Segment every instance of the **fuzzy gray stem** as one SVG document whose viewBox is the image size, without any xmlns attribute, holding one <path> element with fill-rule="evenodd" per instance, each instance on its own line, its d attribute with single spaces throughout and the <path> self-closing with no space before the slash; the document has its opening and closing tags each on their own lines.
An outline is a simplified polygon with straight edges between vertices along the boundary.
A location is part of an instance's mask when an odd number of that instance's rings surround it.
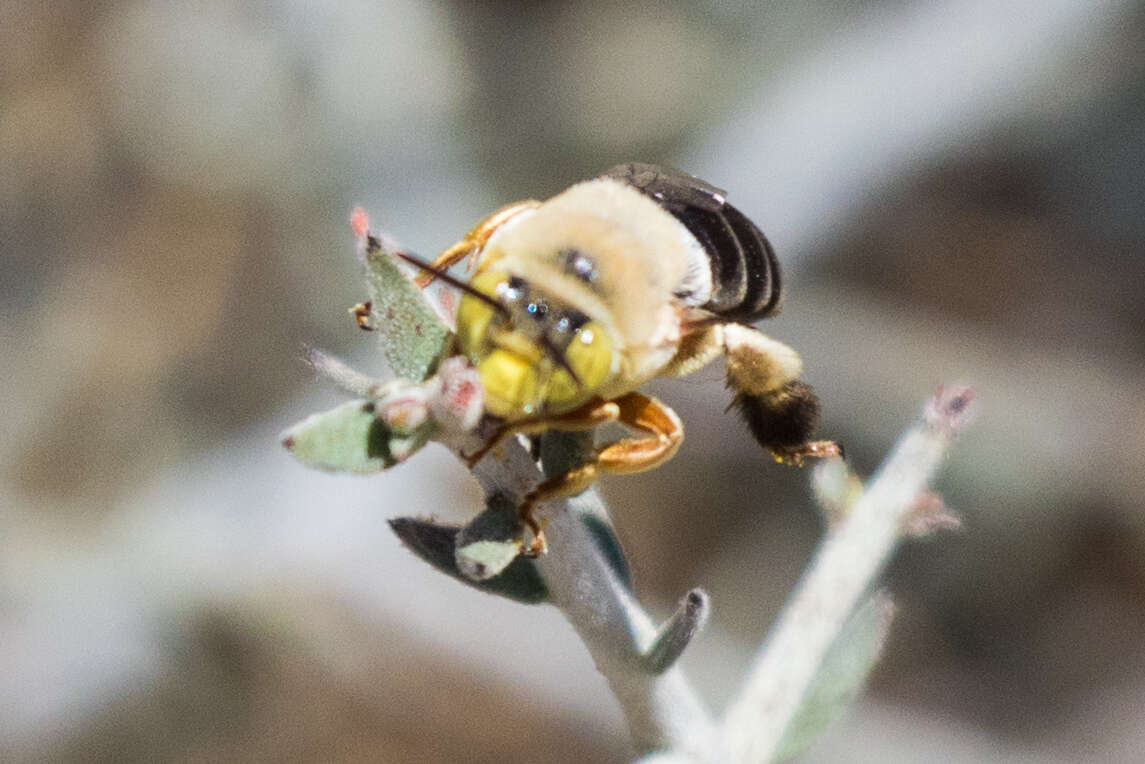
<svg viewBox="0 0 1145 764">
<path fill-rule="evenodd" d="M 845 520 L 827 535 L 753 664 L 742 691 L 727 712 L 722 729 L 734 762 L 771 762 L 834 638 L 883 568 L 902 535 L 903 520 L 931 479 L 950 443 L 966 421 L 971 394 L 966 388 L 939 393 L 927 404 L 922 423 L 910 429 L 902 438 Z"/>
<path fill-rule="evenodd" d="M 573 498 L 549 501 L 541 505 L 539 515 L 544 518 L 549 551 L 535 562 L 549 592 L 550 601 L 563 612 L 585 645 L 621 705 L 638 752 L 642 754 L 670 750 L 697 762 L 722 762 L 715 723 L 678 666 L 671 666 L 659 674 L 649 671 L 645 656 L 656 640 L 658 630 L 600 550 L 600 546 L 583 519 L 588 516 L 604 517 L 604 508 L 594 489 Z M 542 478 L 540 470 L 520 443 L 513 439 L 505 443 L 500 454 L 483 459 L 472 470 L 487 494 L 501 492 L 518 499 Z M 481 435 L 468 434 L 445 443 L 458 454 L 473 453 L 483 442 Z"/>
<path fill-rule="evenodd" d="M 674 664 L 706 620 L 708 609 L 708 597 L 701 589 L 693 589 L 685 595 L 674 614 L 661 626 L 644 658 L 645 667 L 652 673 L 661 673 Z"/>
<path fill-rule="evenodd" d="M 741 693 L 728 710 L 722 728 L 733 762 L 767 762 L 773 760 L 786 730 L 799 708 L 832 642 L 880 572 L 902 535 L 904 519 L 928 483 L 956 434 L 966 421 L 970 394 L 965 388 L 939 393 L 928 403 L 923 421 L 905 434 L 846 518 L 824 538 L 811 564 L 755 660 Z"/>
<path fill-rule="evenodd" d="M 671 750 L 688 755 L 695 761 L 715 761 L 715 728 L 705 708 L 679 667 L 671 667 L 656 675 L 648 670 L 644 656 L 656 637 L 656 627 L 603 557 L 577 513 L 599 509 L 599 499 L 594 490 L 551 508 L 546 533 L 550 541 L 549 553 L 539 560 L 538 567 L 550 591 L 552 602 L 561 609 L 590 651 L 598 670 L 604 675 L 623 708 L 638 752 Z"/>
</svg>

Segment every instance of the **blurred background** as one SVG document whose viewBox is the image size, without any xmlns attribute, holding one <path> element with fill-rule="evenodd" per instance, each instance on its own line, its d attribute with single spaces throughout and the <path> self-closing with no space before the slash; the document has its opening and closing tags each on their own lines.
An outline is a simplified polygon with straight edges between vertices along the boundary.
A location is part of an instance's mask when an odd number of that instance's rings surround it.
<svg viewBox="0 0 1145 764">
<path fill-rule="evenodd" d="M 1130 761 L 1145 747 L 1145 213 L 1145 5 L 1121 0 L 1034 0 L 610 4 L 583 2 L 38 2 L 0 2 L 0 404 L 0 758 L 9 761 L 623 761 L 629 754 L 621 712 L 560 613 L 492 599 L 444 578 L 401 548 L 385 521 L 403 513 L 463 520 L 481 503 L 476 485 L 436 446 L 391 472 L 365 479 L 309 472 L 282 452 L 276 434 L 303 416 L 341 400 L 301 363 L 303 342 L 325 348 L 377 376 L 385 373 L 371 339 L 356 329 L 345 309 L 365 296 L 347 218 L 356 203 L 410 249 L 432 255 L 501 203 L 550 194 L 625 160 L 670 164 L 712 181 L 767 232 L 787 269 L 787 308 L 765 330 L 799 349 L 824 405 L 823 435 L 841 440 L 858 471 L 870 473 L 940 381 L 973 383 L 983 414 L 956 448 L 938 485 L 965 528 L 902 549 L 888 576 L 899 610 L 889 646 L 866 694 L 805 761 Z M 715 616 L 684 661 L 712 707 L 722 708 L 821 533 L 804 472 L 774 466 L 729 414 L 719 368 L 653 388 L 683 416 L 689 436 L 676 460 L 654 473 L 602 482 L 644 602 L 661 617 L 691 585 L 711 593 Z"/>
</svg>

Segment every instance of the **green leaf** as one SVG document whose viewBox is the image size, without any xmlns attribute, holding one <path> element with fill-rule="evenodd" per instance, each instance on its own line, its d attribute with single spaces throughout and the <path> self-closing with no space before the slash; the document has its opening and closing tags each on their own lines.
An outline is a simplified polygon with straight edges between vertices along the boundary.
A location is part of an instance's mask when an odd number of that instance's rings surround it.
<svg viewBox="0 0 1145 764">
<path fill-rule="evenodd" d="M 460 530 L 456 538 L 456 562 L 463 575 L 475 580 L 485 580 L 500 574 L 521 552 L 523 540 L 523 528 L 515 507 L 509 499 L 499 493 L 488 498 L 487 509 Z"/>
<path fill-rule="evenodd" d="M 518 557 L 522 548 L 521 540 L 507 540 L 490 539 L 471 542 L 457 547 L 455 557 L 459 570 L 468 578 L 479 581 L 486 580 L 500 574 Z"/>
<path fill-rule="evenodd" d="M 786 730 L 776 760 L 786 759 L 803 751 L 832 723 L 838 719 L 859 693 L 879 658 L 888 633 L 893 613 L 893 606 L 890 596 L 884 590 L 875 594 L 854 612 L 838 635 L 824 659 L 814 680 L 799 710 Z"/>
<path fill-rule="evenodd" d="M 359 400 L 346 403 L 328 411 L 312 415 L 283 433 L 282 443 L 295 458 L 309 466 L 325 470 L 365 474 L 379 471 L 405 459 L 424 444 L 428 437 L 428 427 L 411 435 L 398 435 L 388 430 L 375 415 L 375 402 L 366 400 Z"/>
<path fill-rule="evenodd" d="M 365 253 L 368 287 L 371 299 L 373 321 L 381 348 L 391 368 L 398 377 L 414 381 L 422 381 L 431 375 L 452 344 L 452 333 L 439 317 L 425 295 L 400 268 L 392 255 L 383 248 L 379 239 L 371 237 Z"/>
<path fill-rule="evenodd" d="M 483 580 L 475 580 L 466 575 L 459 569 L 456 559 L 457 537 L 461 530 L 460 526 L 452 526 L 414 518 L 404 517 L 390 520 L 391 528 L 409 549 L 439 570 L 479 590 L 511 599 L 526 604 L 538 604 L 548 600 L 547 589 L 532 560 L 518 556 L 497 576 Z"/>
</svg>

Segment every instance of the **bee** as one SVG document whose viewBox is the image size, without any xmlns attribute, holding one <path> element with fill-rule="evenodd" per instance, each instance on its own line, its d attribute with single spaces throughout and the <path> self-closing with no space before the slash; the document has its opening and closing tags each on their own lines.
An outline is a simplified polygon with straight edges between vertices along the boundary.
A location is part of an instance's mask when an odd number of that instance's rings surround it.
<svg viewBox="0 0 1145 764">
<path fill-rule="evenodd" d="M 653 378 L 686 376 L 723 355 L 732 401 L 760 445 L 779 462 L 800 465 L 805 458 L 840 455 L 836 443 L 811 439 L 819 418 L 819 403 L 812 389 L 799 379 L 803 367 L 796 351 L 751 327 L 752 322 L 777 314 L 782 298 L 780 269 L 774 251 L 759 228 L 727 201 L 725 192 L 697 178 L 652 165 L 631 162 L 573 186 L 546 201 L 526 200 L 498 209 L 430 263 L 400 255 L 423 268 L 419 285 L 440 277 L 463 289 L 457 309 L 455 351 L 473 363 L 485 390 L 487 414 L 499 422 L 495 436 L 469 460 L 472 466 L 509 434 L 536 434 L 550 429 L 587 431 L 609 422 L 621 423 L 634 434 L 597 449 L 584 465 L 540 484 L 520 503 L 519 517 L 533 534 L 527 553 L 535 556 L 546 549 L 543 530 L 533 511 L 541 501 L 582 492 L 602 473 L 637 473 L 660 466 L 673 457 L 683 440 L 683 426 L 673 410 L 637 389 Z M 466 258 L 473 273 L 466 284 L 446 274 L 446 269 Z"/>
</svg>

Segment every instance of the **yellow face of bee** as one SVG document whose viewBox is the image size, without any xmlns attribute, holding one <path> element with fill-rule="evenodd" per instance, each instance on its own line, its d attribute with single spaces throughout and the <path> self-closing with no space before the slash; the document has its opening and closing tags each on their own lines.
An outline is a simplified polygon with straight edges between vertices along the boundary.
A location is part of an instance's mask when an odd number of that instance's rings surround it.
<svg viewBox="0 0 1145 764">
<path fill-rule="evenodd" d="M 457 333 L 460 350 L 475 365 L 486 392 L 486 406 L 490 414 L 508 420 L 543 414 L 553 415 L 572 410 L 591 400 L 611 377 L 615 368 L 614 344 L 605 326 L 559 300 L 541 293 L 524 280 L 497 269 L 480 272 L 470 282 L 470 286 L 498 300 L 508 309 L 502 314 L 487 303 L 469 295 L 462 296 L 457 315 Z"/>
<path fill-rule="evenodd" d="M 632 390 L 650 378 L 672 358 L 679 344 L 678 287 L 687 283 L 688 263 L 694 258 L 706 273 L 709 262 L 685 227 L 646 196 L 615 181 L 601 180 L 579 184 L 498 228 L 483 249 L 470 286 L 493 299 L 491 304 L 471 295 L 462 296 L 457 316 L 458 348 L 476 367 L 486 390 L 488 413 L 510 421 L 526 417 L 558 415 L 575 409 L 595 398 L 608 399 Z"/>
</svg>

